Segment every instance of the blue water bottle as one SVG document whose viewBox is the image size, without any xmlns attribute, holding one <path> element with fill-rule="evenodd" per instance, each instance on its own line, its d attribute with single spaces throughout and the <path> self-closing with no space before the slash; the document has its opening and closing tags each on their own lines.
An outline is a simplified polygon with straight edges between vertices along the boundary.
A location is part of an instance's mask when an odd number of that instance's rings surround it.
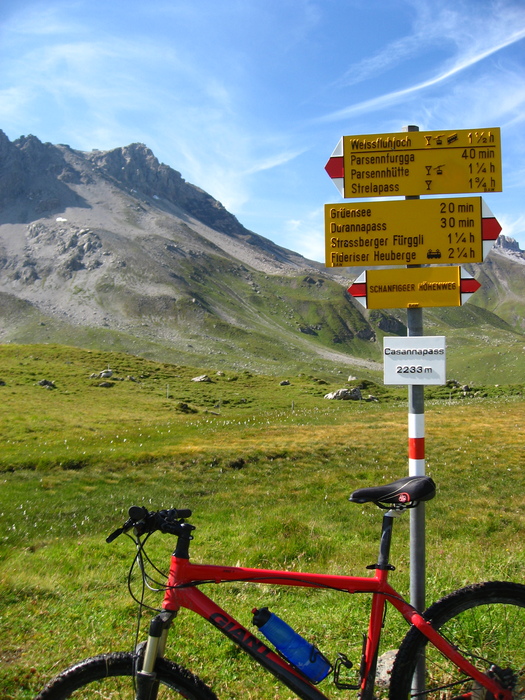
<svg viewBox="0 0 525 700">
<path fill-rule="evenodd" d="M 276 615 L 270 612 L 267 607 L 252 610 L 254 615 L 253 622 L 282 655 L 287 660 L 312 682 L 316 684 L 323 680 L 330 672 L 332 667 L 327 658 L 313 645 L 298 634 L 286 623 Z"/>
</svg>

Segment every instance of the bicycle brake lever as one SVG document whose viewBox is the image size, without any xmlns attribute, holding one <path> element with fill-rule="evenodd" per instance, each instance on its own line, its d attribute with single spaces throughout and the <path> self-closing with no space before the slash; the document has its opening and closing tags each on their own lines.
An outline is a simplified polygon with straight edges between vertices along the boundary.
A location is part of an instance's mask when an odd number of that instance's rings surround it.
<svg viewBox="0 0 525 700">
<path fill-rule="evenodd" d="M 132 526 L 133 523 L 127 527 L 128 523 L 132 522 L 129 519 L 124 525 L 123 527 L 119 528 L 109 535 L 106 539 L 106 543 L 110 543 Z"/>
<path fill-rule="evenodd" d="M 117 529 L 106 538 L 106 542 L 110 543 L 116 539 L 117 537 L 126 532 L 146 517 L 149 513 L 146 508 L 138 506 L 133 506 L 129 508 L 129 519 L 125 522 L 123 526 Z"/>
</svg>

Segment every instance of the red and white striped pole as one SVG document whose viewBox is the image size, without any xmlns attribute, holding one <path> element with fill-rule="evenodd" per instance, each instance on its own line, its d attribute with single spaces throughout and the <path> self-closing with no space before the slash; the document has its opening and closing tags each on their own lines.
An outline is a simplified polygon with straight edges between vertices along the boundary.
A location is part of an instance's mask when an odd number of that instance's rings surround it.
<svg viewBox="0 0 525 700">
<path fill-rule="evenodd" d="M 423 611 L 425 607 L 426 589 L 426 545 L 425 522 L 425 503 L 420 503 L 417 508 L 410 510 L 410 602 L 419 611 Z M 425 476 L 425 428 L 424 405 L 424 385 L 408 385 L 408 437 L 409 476 Z M 407 336 L 423 336 L 423 308 L 407 308 Z M 425 691 L 425 661 L 423 656 L 418 662 L 412 683 L 412 689 L 417 695 Z M 420 131 L 418 126 L 406 126 L 403 131 Z M 404 199 L 419 199 L 418 195 Z"/>
<path fill-rule="evenodd" d="M 426 532 L 425 503 L 422 502 L 415 508 L 410 511 L 410 602 L 419 611 L 423 611 L 425 607 L 426 589 Z M 425 476 L 425 426 L 424 403 L 424 385 L 408 385 L 408 437 L 409 476 Z M 423 314 L 421 308 L 409 309 L 407 311 L 407 330 L 409 336 L 423 336 Z M 412 684 L 412 689 L 417 695 L 425 691 L 425 660 L 422 656 L 418 662 Z"/>
<path fill-rule="evenodd" d="M 409 412 L 408 419 L 408 445 L 409 467 L 409 476 L 425 476 L 425 425 L 424 406 L 420 412 L 414 413 Z"/>
</svg>

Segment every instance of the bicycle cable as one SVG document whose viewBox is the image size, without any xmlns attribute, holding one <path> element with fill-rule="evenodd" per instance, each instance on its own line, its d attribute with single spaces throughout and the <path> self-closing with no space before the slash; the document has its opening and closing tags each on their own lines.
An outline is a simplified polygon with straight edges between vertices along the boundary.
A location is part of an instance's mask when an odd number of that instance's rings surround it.
<svg viewBox="0 0 525 700">
<path fill-rule="evenodd" d="M 435 693 L 436 691 L 445 690 L 452 687 L 464 684 L 467 682 L 473 680 L 469 677 L 465 676 L 464 678 L 453 682 L 448 684 L 417 692 L 413 692 L 411 695 L 411 698 L 416 698 L 423 697 L 431 693 Z"/>
<path fill-rule="evenodd" d="M 139 606 L 139 614 L 144 609 L 148 609 L 154 612 L 161 612 L 161 610 L 145 603 L 145 599 L 146 587 L 155 592 L 159 592 L 166 590 L 166 586 L 152 578 L 146 570 L 144 559 L 151 564 L 151 560 L 145 553 L 144 546 L 152 533 L 148 533 L 143 542 L 140 538 L 127 535 L 135 544 L 137 551 L 134 557 L 128 572 L 127 583 L 128 591 L 131 597 Z M 133 573 L 137 565 L 139 567 L 141 574 L 140 578 L 142 583 L 141 588 L 140 598 L 138 598 L 133 589 Z M 151 582 L 160 588 L 155 588 L 149 583 Z"/>
<path fill-rule="evenodd" d="M 141 558 L 145 560 L 157 574 L 158 573 L 165 581 L 168 577 L 168 573 L 160 570 L 147 554 L 145 547 L 146 541 L 153 533 L 149 533 L 143 543 L 138 539 L 137 544 L 141 544 Z M 166 590 L 166 584 L 160 581 L 156 581 L 145 569 L 142 564 L 141 570 L 147 581 L 149 581 L 158 588 L 153 588 L 147 584 L 149 589 L 155 591 Z"/>
</svg>

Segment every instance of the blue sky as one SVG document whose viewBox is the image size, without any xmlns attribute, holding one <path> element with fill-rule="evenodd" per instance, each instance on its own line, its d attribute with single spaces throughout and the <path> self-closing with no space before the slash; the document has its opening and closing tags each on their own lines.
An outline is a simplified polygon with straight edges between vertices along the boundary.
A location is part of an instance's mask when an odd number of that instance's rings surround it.
<svg viewBox="0 0 525 700">
<path fill-rule="evenodd" d="M 521 0 L 152 0 L 2 0 L 0 7 L 0 127 L 11 140 L 30 133 L 52 143 L 66 143 L 79 150 L 109 149 L 135 142 L 146 143 L 160 160 L 221 201 L 246 227 L 312 259 L 324 260 L 323 204 L 342 200 L 323 168 L 341 136 L 401 131 L 407 123 L 428 130 L 502 127 L 503 192 L 483 195 L 507 235 L 516 238 L 525 250 L 525 1 Z"/>
</svg>

